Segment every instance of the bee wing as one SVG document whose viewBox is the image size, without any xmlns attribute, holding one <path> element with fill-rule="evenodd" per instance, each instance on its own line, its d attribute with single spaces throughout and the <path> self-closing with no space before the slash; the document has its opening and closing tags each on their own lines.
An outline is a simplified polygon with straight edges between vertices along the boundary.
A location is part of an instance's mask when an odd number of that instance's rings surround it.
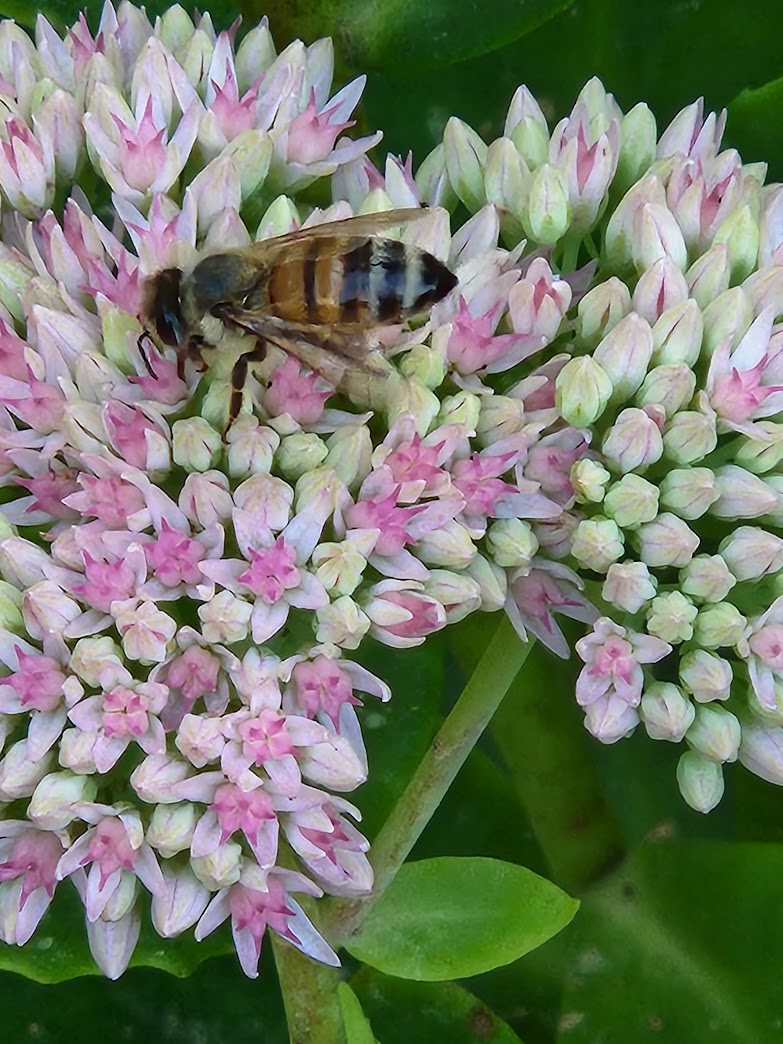
<svg viewBox="0 0 783 1044">
<path fill-rule="evenodd" d="M 412 223 L 428 214 L 428 210 L 421 208 L 400 208 L 394 210 L 358 216 L 299 229 L 284 235 L 256 242 L 240 249 L 244 254 L 260 263 L 273 261 L 278 254 L 284 254 L 286 261 L 295 261 L 307 257 L 314 240 L 325 238 L 339 239 L 347 251 L 369 239 L 381 237 L 390 231 Z"/>
<path fill-rule="evenodd" d="M 277 343 L 286 340 L 310 345 L 355 364 L 361 365 L 370 359 L 369 367 L 373 368 L 373 360 L 382 355 L 371 342 L 370 335 L 378 325 L 377 320 L 373 320 L 364 325 L 357 322 L 324 325 L 300 324 L 270 316 L 262 311 L 245 310 L 226 305 L 219 309 L 220 318 L 229 320 L 257 337 Z"/>
</svg>

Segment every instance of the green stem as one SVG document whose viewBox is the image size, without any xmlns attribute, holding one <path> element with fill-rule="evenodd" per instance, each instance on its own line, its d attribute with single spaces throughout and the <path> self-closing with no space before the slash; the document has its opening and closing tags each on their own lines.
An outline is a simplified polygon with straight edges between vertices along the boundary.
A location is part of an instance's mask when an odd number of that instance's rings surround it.
<svg viewBox="0 0 783 1044">
<path fill-rule="evenodd" d="M 375 902 L 393 879 L 439 805 L 452 782 L 489 722 L 524 663 L 532 647 L 532 643 L 522 643 L 504 613 L 499 615 L 499 623 L 472 676 L 373 844 L 372 853 L 375 881 L 372 893 L 360 900 L 332 900 L 324 904 L 322 922 L 326 935 L 335 946 L 345 942 L 358 928 Z"/>
<path fill-rule="evenodd" d="M 275 934 L 270 932 L 280 986 L 283 999 L 291 1044 L 345 1044 L 346 1039 L 337 988 L 341 980 L 339 970 L 320 963 L 306 956 Z"/>
</svg>

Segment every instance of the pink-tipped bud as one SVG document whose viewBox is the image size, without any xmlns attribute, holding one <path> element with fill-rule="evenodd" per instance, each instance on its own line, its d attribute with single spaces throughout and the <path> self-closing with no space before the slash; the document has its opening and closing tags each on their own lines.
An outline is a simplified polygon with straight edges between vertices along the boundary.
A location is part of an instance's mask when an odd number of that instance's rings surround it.
<svg viewBox="0 0 783 1044">
<path fill-rule="evenodd" d="M 612 400 L 616 402 L 623 402 L 630 398 L 642 384 L 653 352 L 653 337 L 651 327 L 645 319 L 635 313 L 631 313 L 620 321 L 603 339 L 594 350 L 593 359 L 607 374 L 613 385 Z"/>
<path fill-rule="evenodd" d="M 769 486 L 759 477 L 736 465 L 725 465 L 715 470 L 716 482 L 719 496 L 710 511 L 718 517 L 732 519 L 751 519 L 770 513 L 776 509 L 780 500 L 779 494 Z"/>
<path fill-rule="evenodd" d="M 631 296 L 626 284 L 613 275 L 612 277 L 591 289 L 580 301 L 577 309 L 576 332 L 579 342 L 589 348 L 595 347 L 601 339 L 606 337 L 631 310 Z"/>
<path fill-rule="evenodd" d="M 709 468 L 695 467 L 683 469 L 674 469 L 668 472 L 660 483 L 661 505 L 684 519 L 695 519 L 701 517 L 719 497 L 715 475 Z"/>
<path fill-rule="evenodd" d="M 679 677 L 684 688 L 698 703 L 709 703 L 716 700 L 721 701 L 729 698 L 733 674 L 731 662 L 703 649 L 694 649 L 681 658 L 679 665 Z"/>
<path fill-rule="evenodd" d="M 688 286 L 685 278 L 680 270 L 668 256 L 659 260 L 642 275 L 637 284 L 633 297 L 633 306 L 635 311 L 652 325 L 659 319 L 662 313 L 676 305 L 681 304 L 688 298 Z"/>
<path fill-rule="evenodd" d="M 716 414 L 699 411 L 685 411 L 675 415 L 667 425 L 662 438 L 666 457 L 675 463 L 685 465 L 694 463 L 702 459 L 714 450 L 717 444 Z"/>
<path fill-rule="evenodd" d="M 630 407 L 623 410 L 605 436 L 602 445 L 602 450 L 605 462 L 615 472 L 621 474 L 636 470 L 643 470 L 660 459 L 663 452 L 663 444 L 661 429 L 654 416 L 641 409 Z M 654 410 L 655 406 L 647 409 Z"/>
<path fill-rule="evenodd" d="M 677 363 L 657 366 L 649 371 L 635 397 L 635 404 L 641 408 L 652 405 L 657 405 L 663 409 L 668 421 L 693 399 L 696 386 L 696 376 L 690 367 L 684 363 Z"/>
<path fill-rule="evenodd" d="M 696 713 L 695 709 L 679 687 L 671 683 L 661 682 L 654 682 L 645 691 L 640 704 L 640 715 L 643 721 L 648 735 L 651 739 L 672 742 L 680 742 L 692 724 Z"/>
<path fill-rule="evenodd" d="M 705 309 L 728 289 L 731 276 L 727 246 L 723 244 L 714 244 L 709 250 L 696 260 L 686 273 L 686 279 L 690 294 L 701 309 Z"/>
<path fill-rule="evenodd" d="M 665 511 L 653 521 L 643 525 L 635 532 L 634 537 L 637 543 L 641 559 L 652 568 L 668 566 L 686 566 L 699 546 L 699 538 L 682 519 Z"/>
<path fill-rule="evenodd" d="M 748 627 L 747 620 L 732 603 L 725 602 L 714 605 L 708 605 L 700 610 L 694 628 L 694 636 L 699 645 L 707 649 L 716 649 L 737 645 L 746 635 Z"/>
<path fill-rule="evenodd" d="M 657 487 L 640 476 L 633 474 L 627 474 L 609 488 L 603 501 L 603 511 L 623 529 L 634 528 L 643 523 L 650 522 L 657 516 L 659 496 Z"/>
<path fill-rule="evenodd" d="M 723 763 L 737 760 L 741 736 L 741 726 L 736 716 L 721 706 L 714 706 L 710 704 L 701 704 L 696 709 L 696 719 L 685 737 L 692 748 L 714 761 Z"/>
<path fill-rule="evenodd" d="M 463 121 L 452 116 L 445 127 L 444 136 L 445 163 L 449 181 L 453 190 L 471 213 L 475 213 L 487 202 L 484 184 L 484 171 L 486 167 L 488 151 L 487 146 L 476 132 Z"/>
<path fill-rule="evenodd" d="M 657 589 L 657 580 L 650 572 L 645 563 L 629 561 L 610 565 L 602 589 L 602 598 L 628 613 L 634 614 L 655 597 Z"/>
<path fill-rule="evenodd" d="M 691 367 L 699 357 L 702 345 L 703 331 L 702 315 L 695 301 L 689 299 L 671 307 L 660 315 L 653 328 L 653 339 L 655 350 L 653 356 L 655 364 L 683 363 Z"/>
</svg>

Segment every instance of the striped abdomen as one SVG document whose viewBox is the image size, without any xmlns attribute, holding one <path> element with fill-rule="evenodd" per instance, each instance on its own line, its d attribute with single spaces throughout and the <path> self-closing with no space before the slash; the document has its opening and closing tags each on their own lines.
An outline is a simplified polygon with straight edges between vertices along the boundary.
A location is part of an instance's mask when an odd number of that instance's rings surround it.
<svg viewBox="0 0 783 1044">
<path fill-rule="evenodd" d="M 367 239 L 350 246 L 341 237 L 313 239 L 308 256 L 287 261 L 283 257 L 272 266 L 265 289 L 267 296 L 266 309 L 270 314 L 287 321 L 317 325 L 357 322 L 364 325 L 399 321 L 422 312 L 444 297 L 456 284 L 456 277 L 435 257 L 419 249 L 389 239 Z"/>
</svg>

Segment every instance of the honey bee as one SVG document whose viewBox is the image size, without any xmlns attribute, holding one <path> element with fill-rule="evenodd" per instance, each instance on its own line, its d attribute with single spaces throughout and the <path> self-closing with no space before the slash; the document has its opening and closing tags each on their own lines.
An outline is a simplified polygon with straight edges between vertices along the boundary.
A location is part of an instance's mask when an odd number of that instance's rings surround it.
<svg viewBox="0 0 783 1044">
<path fill-rule="evenodd" d="M 141 317 L 148 335 L 161 347 L 176 348 L 181 376 L 188 358 L 203 370 L 207 364 L 205 353 L 219 346 L 221 328 L 232 325 L 257 338 L 255 347 L 238 357 L 231 375 L 232 392 L 229 413 L 229 427 L 240 413 L 249 363 L 263 359 L 269 343 L 294 356 L 350 396 L 358 373 L 367 381 L 381 380 L 392 369 L 372 344 L 373 330 L 423 314 L 451 291 L 458 281 L 450 269 L 428 252 L 384 236 L 383 232 L 419 220 L 426 211 L 411 208 L 361 216 L 310 227 L 240 248 L 208 254 L 189 269 L 168 268 L 151 277 L 145 285 Z"/>
</svg>

